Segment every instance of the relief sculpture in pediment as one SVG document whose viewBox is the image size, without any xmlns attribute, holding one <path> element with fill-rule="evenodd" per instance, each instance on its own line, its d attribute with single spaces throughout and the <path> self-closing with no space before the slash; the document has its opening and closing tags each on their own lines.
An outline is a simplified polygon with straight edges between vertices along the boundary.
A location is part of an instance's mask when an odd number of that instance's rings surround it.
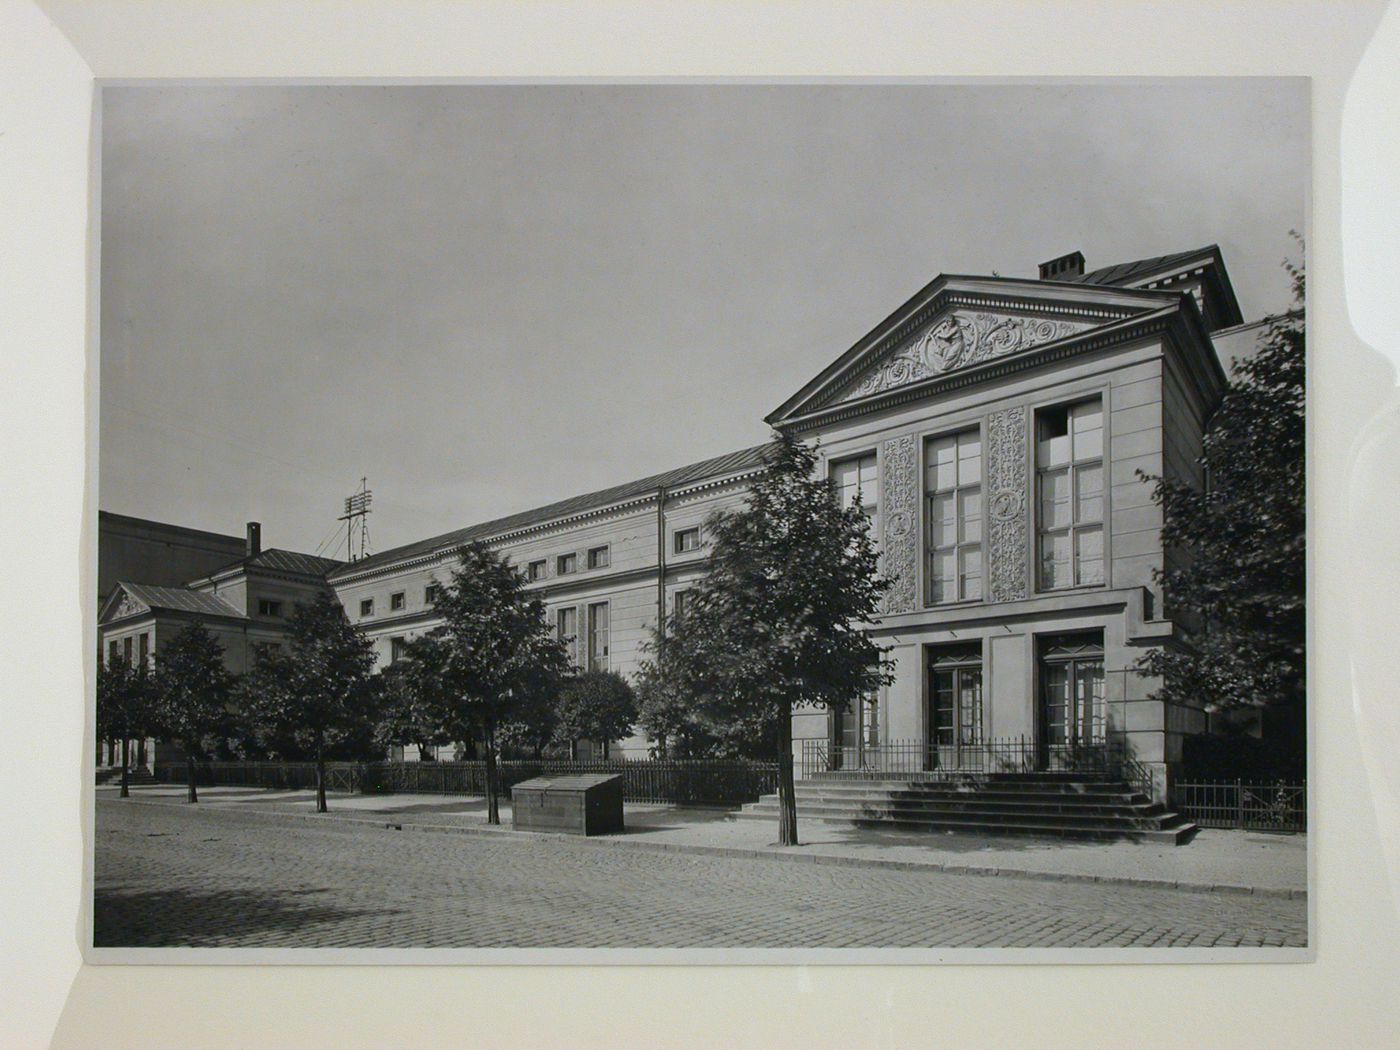
<svg viewBox="0 0 1400 1050">
<path fill-rule="evenodd" d="M 1093 326 L 1088 322 L 986 313 L 954 311 L 944 314 L 931 326 L 866 374 L 842 399 L 849 400 L 868 396 L 1073 335 Z"/>
</svg>

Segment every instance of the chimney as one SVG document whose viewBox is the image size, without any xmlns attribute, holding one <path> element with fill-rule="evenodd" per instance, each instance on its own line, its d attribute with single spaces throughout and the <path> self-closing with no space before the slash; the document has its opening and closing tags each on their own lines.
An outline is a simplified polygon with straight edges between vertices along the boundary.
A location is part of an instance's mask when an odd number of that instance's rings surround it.
<svg viewBox="0 0 1400 1050">
<path fill-rule="evenodd" d="M 1085 259 L 1080 251 L 1073 252 L 1039 264 L 1039 280 L 1065 280 L 1084 275 Z"/>
<path fill-rule="evenodd" d="M 248 522 L 246 526 L 246 533 L 245 556 L 250 558 L 259 554 L 261 549 L 260 544 L 260 522 Z"/>
</svg>

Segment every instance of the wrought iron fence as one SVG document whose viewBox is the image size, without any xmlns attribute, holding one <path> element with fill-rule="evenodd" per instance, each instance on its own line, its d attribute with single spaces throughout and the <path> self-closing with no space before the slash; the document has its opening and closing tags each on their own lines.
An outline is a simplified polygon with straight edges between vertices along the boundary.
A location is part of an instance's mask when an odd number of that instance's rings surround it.
<svg viewBox="0 0 1400 1050">
<path fill-rule="evenodd" d="M 1251 783 L 1237 780 L 1233 782 L 1179 782 L 1172 785 L 1172 805 L 1177 811 L 1200 826 L 1288 832 L 1307 831 L 1306 782 Z"/>
<path fill-rule="evenodd" d="M 778 763 L 699 759 L 693 760 L 599 761 L 548 760 L 498 762 L 498 778 L 501 792 L 508 796 L 515 783 L 541 776 L 589 773 L 618 774 L 624 777 L 624 800 L 637 803 L 738 805 L 777 791 Z M 327 790 L 373 794 L 401 794 L 484 795 L 486 788 L 484 761 L 453 762 L 327 763 Z M 304 791 L 315 787 L 315 764 L 302 762 L 213 762 L 196 764 L 196 785 L 246 786 Z M 185 783 L 186 767 L 182 762 L 157 766 L 155 779 L 170 783 Z"/>
<path fill-rule="evenodd" d="M 1109 772 L 1115 755 L 1106 744 L 1038 744 L 1032 737 L 1013 737 L 973 743 L 942 745 L 915 740 L 893 741 L 877 745 L 831 748 L 825 740 L 806 740 L 802 742 L 801 769 L 803 775 L 838 770 L 854 774 L 1014 773 L 1061 771 L 1101 774 Z"/>
</svg>

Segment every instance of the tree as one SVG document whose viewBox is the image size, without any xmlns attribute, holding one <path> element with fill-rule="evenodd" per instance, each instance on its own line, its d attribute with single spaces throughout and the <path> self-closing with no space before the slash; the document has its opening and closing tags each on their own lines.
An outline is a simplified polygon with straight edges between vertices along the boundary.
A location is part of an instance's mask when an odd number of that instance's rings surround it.
<svg viewBox="0 0 1400 1050">
<path fill-rule="evenodd" d="M 375 657 L 372 645 L 346 617 L 338 601 L 322 592 L 310 604 L 298 605 L 289 622 L 288 650 L 264 650 L 258 657 L 247 699 L 250 714 L 262 734 L 272 737 L 287 736 L 313 755 L 316 766 L 316 812 L 327 813 L 325 764 L 328 749 L 368 735 L 376 719 L 378 686 L 374 674 Z"/>
<path fill-rule="evenodd" d="M 197 803 L 195 759 L 204 746 L 204 738 L 223 729 L 228 722 L 233 680 L 225 665 L 223 647 L 199 621 L 194 621 L 182 630 L 156 654 L 155 688 L 162 727 L 180 741 L 187 757 L 187 802 Z"/>
<path fill-rule="evenodd" d="M 449 728 L 448 698 L 442 684 L 446 665 L 446 650 L 432 638 L 424 638 L 408 642 L 399 661 L 384 669 L 380 676 L 381 706 L 376 738 L 382 745 L 416 745 L 423 760 L 431 760 L 435 748 L 441 745 L 462 742 L 460 728 Z"/>
<path fill-rule="evenodd" d="M 1176 479 L 1141 476 L 1155 483 L 1154 498 L 1164 511 L 1163 542 L 1184 552 L 1183 566 L 1157 573 L 1167 608 L 1194 624 L 1194 636 L 1184 646 L 1151 652 L 1139 662 L 1144 673 L 1161 676 L 1160 698 L 1217 711 L 1253 707 L 1291 712 L 1299 728 L 1305 700 L 1305 389 L 1304 269 L 1284 262 L 1292 280 L 1295 309 L 1268 322 L 1255 356 L 1240 365 L 1205 431 L 1200 461 L 1208 484 L 1202 489 Z"/>
<path fill-rule="evenodd" d="M 779 765 L 780 842 L 797 845 L 791 728 L 792 712 L 796 707 L 817 704 L 838 711 L 893 677 L 878 647 L 862 625 L 876 621 L 880 598 L 890 583 L 877 573 L 877 554 L 861 504 L 842 509 L 828 480 L 817 475 L 815 450 L 787 435 L 777 435 L 771 445 L 767 468 L 753 487 L 742 510 L 716 513 L 705 525 L 713 545 L 707 573 L 692 590 L 683 622 L 672 617 L 665 634 L 657 637 L 644 675 L 651 690 L 660 680 L 672 698 L 685 696 L 712 726 L 739 723 L 752 734 L 773 728 Z"/>
<path fill-rule="evenodd" d="M 121 656 L 115 656 L 105 664 L 98 662 L 96 690 L 96 718 L 99 741 L 117 736 L 121 739 L 122 759 L 120 797 L 129 797 L 130 741 L 133 737 L 144 737 L 155 729 L 156 721 L 152 684 L 145 666 L 134 667 Z"/>
<path fill-rule="evenodd" d="M 434 702 L 442 713 L 441 730 L 453 739 L 466 739 L 474 733 L 481 739 L 485 753 L 488 823 L 499 824 L 497 764 L 498 729 L 537 703 L 540 697 L 554 694 L 570 669 L 564 647 L 554 636 L 546 617 L 544 602 L 526 593 L 524 577 L 484 544 L 476 543 L 463 548 L 449 583 L 439 589 L 434 606 L 443 622 L 419 642 L 441 670 Z"/>
<path fill-rule="evenodd" d="M 578 675 L 564 685 L 558 696 L 556 740 L 569 744 L 572 753 L 580 739 L 603 741 L 605 754 L 609 742 L 629 736 L 638 718 L 636 695 L 632 687 L 621 674 L 611 671 L 591 670 Z"/>
</svg>

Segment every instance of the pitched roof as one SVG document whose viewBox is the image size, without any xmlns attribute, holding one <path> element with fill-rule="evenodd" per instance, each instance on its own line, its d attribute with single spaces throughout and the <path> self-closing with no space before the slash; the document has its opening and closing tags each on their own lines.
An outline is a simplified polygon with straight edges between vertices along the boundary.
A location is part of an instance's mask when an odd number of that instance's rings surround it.
<svg viewBox="0 0 1400 1050">
<path fill-rule="evenodd" d="M 1118 285 L 1128 283 L 1139 277 L 1163 270 L 1171 270 L 1203 255 L 1218 252 L 1218 247 L 1213 244 L 1194 250 L 1110 265 L 1079 276 L 1058 278 L 1068 283 L 1085 283 L 1103 285 Z"/>
<path fill-rule="evenodd" d="M 158 586 L 126 582 L 121 582 L 117 586 L 136 600 L 154 609 L 188 612 L 200 615 L 242 619 L 248 618 L 232 605 L 216 595 L 182 588 Z"/>
<path fill-rule="evenodd" d="M 343 564 L 340 560 L 325 558 L 277 548 L 269 548 L 254 556 L 237 559 L 198 579 L 208 579 L 221 575 L 237 568 L 255 567 L 284 572 L 289 572 L 318 577 L 323 577 Z"/>
<path fill-rule="evenodd" d="M 765 444 L 741 450 L 606 489 L 572 497 L 558 502 L 470 526 L 434 537 L 388 550 L 341 566 L 332 575 L 364 570 L 445 549 L 454 548 L 533 525 L 599 508 L 648 494 L 660 488 L 673 488 L 760 467 L 769 446 Z"/>
</svg>

